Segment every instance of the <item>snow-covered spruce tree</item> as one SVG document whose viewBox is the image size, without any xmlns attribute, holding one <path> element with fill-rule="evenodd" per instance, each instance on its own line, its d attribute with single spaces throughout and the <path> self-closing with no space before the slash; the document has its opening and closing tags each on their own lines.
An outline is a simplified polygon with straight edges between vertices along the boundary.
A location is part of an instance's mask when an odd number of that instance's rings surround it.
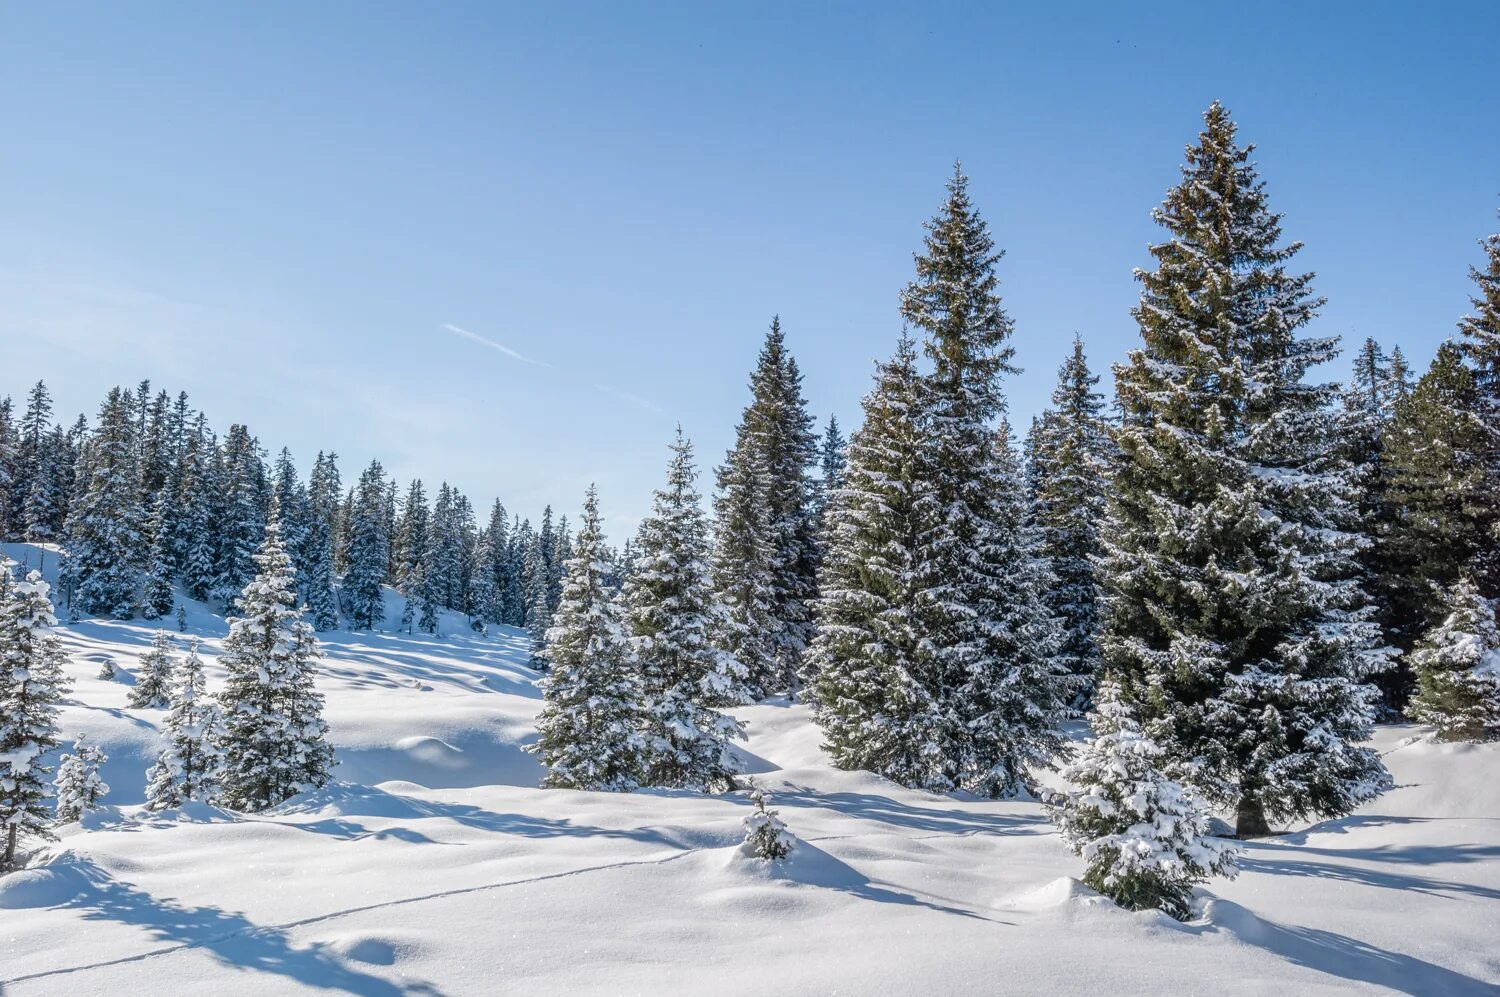
<svg viewBox="0 0 1500 997">
<path fill-rule="evenodd" d="M 1164 750 L 1141 730 L 1113 682 L 1101 682 L 1095 708 L 1090 718 L 1093 736 L 1062 774 L 1075 789 L 1055 796 L 1049 809 L 1066 843 L 1088 863 L 1083 882 L 1128 910 L 1159 909 L 1180 921 L 1191 915 L 1192 887 L 1214 875 L 1235 876 L 1234 847 L 1209 836 L 1209 814 L 1183 787 L 1163 773 Z"/>
<path fill-rule="evenodd" d="M 22 489 L 16 465 L 19 446 L 14 417 L 12 401 L 9 396 L 0 396 L 0 540 L 10 540 L 21 533 L 21 527 L 14 509 L 20 502 L 19 495 Z"/>
<path fill-rule="evenodd" d="M 222 794 L 228 806 L 245 811 L 263 811 L 302 791 L 326 784 L 333 761 L 333 750 L 326 738 L 326 725 L 321 716 L 323 701 L 314 684 L 316 663 L 320 653 L 313 632 L 296 606 L 294 575 L 274 511 L 254 560 L 258 570 L 238 601 L 239 616 L 232 618 L 221 661 L 229 674 L 220 698 L 224 711 Z"/>
<path fill-rule="evenodd" d="M 744 853 L 752 857 L 772 861 L 778 861 L 790 856 L 795 840 L 780 817 L 779 811 L 767 809 L 769 798 L 759 787 L 751 790 L 749 797 L 755 808 L 742 822 L 745 834 L 741 848 Z"/>
<path fill-rule="evenodd" d="M 716 611 L 709 568 L 708 526 L 697 489 L 692 447 L 678 428 L 665 488 L 656 492 L 652 513 L 639 525 L 637 566 L 623 592 L 644 698 L 652 720 L 646 733 L 646 785 L 687 788 L 715 793 L 733 788 L 735 769 L 726 751 L 729 740 L 742 736 L 738 723 L 712 707 L 730 697 L 744 676 L 737 662 L 711 644 L 709 636 Z"/>
<path fill-rule="evenodd" d="M 86 813 L 100 808 L 102 799 L 110 790 L 99 774 L 99 767 L 109 759 L 102 748 L 81 735 L 75 742 L 73 752 L 61 756 L 55 782 L 55 820 L 59 824 L 77 821 Z"/>
<path fill-rule="evenodd" d="M 270 489 L 261 447 L 245 425 L 236 424 L 231 426 L 218 455 L 219 477 L 219 502 L 214 530 L 216 546 L 215 579 L 210 595 L 228 607 L 254 574 L 254 556 L 262 540 Z"/>
<path fill-rule="evenodd" d="M 715 574 L 718 599 L 728 610 L 718 642 L 746 666 L 751 696 L 756 698 L 796 690 L 802 655 L 812 637 L 811 602 L 815 596 L 818 554 L 815 484 L 808 471 L 818 458 L 818 444 L 802 393 L 800 370 L 787 350 L 778 318 L 773 320 L 750 380 L 752 399 L 737 428 L 736 443 L 717 472 Z"/>
<path fill-rule="evenodd" d="M 218 744 L 223 736 L 223 718 L 217 704 L 207 695 L 202 663 L 195 642 L 183 660 L 173 693 L 171 707 L 162 724 L 162 748 L 155 763 L 147 773 L 146 805 L 153 811 L 177 807 L 188 801 L 210 802 L 218 796 L 223 753 Z"/>
<path fill-rule="evenodd" d="M 306 556 L 305 572 L 307 604 L 309 618 L 315 630 L 321 632 L 336 628 L 338 624 L 338 605 L 334 588 L 332 540 L 327 523 L 320 517 L 310 516 L 305 546 Z"/>
<path fill-rule="evenodd" d="M 1306 383 L 1306 371 L 1335 355 L 1335 340 L 1297 338 L 1321 302 L 1311 295 L 1311 275 L 1287 271 L 1300 244 L 1281 245 L 1280 217 L 1270 212 L 1262 183 L 1223 106 L 1209 107 L 1199 142 L 1187 149 L 1182 181 L 1153 214 L 1170 237 L 1151 248 L 1157 268 L 1137 275 L 1145 287 L 1135 314 L 1144 341 L 1115 372 L 1123 419 L 1106 532 L 1104 656 L 1143 728 L 1182 769 L 1174 772 L 1211 804 L 1235 807 L 1241 837 L 1269 834 L 1268 821 L 1346 814 L 1391 784 L 1376 753 L 1356 743 L 1370 735 L 1378 693 L 1368 680 L 1385 662 L 1369 651 L 1379 638 L 1359 589 L 1353 497 L 1331 406 L 1333 387 Z"/>
<path fill-rule="evenodd" d="M 1445 593 L 1446 618 L 1424 636 L 1410 656 L 1417 680 L 1416 692 L 1407 709 L 1412 718 L 1435 727 L 1444 740 L 1485 741 L 1500 737 L 1500 632 L 1494 604 L 1483 597 L 1470 577 L 1464 576 Z"/>
<path fill-rule="evenodd" d="M 602 580 L 608 571 L 595 487 L 589 486 L 573 557 L 567 564 L 563 594 L 547 636 L 546 658 L 550 669 L 540 682 L 545 700 L 537 721 L 539 740 L 529 748 L 548 769 L 542 784 L 547 787 L 607 791 L 633 791 L 645 774 L 645 742 L 640 732 L 649 728 L 653 718 L 644 703 L 640 677 L 626 630 L 623 610 Z"/>
<path fill-rule="evenodd" d="M 158 629 L 154 636 L 152 648 L 141 655 L 136 681 L 129 694 L 129 705 L 133 708 L 161 708 L 169 705 L 178 662 L 173 652 L 171 640 L 165 629 Z"/>
<path fill-rule="evenodd" d="M 1484 268 L 1471 267 L 1470 274 L 1479 291 L 1471 300 L 1474 310 L 1459 321 L 1460 343 L 1466 361 L 1474 375 L 1476 398 L 1475 414 L 1487 432 L 1488 440 L 1481 454 L 1486 484 L 1477 514 L 1487 527 L 1490 542 L 1478 552 L 1472 566 L 1481 594 L 1490 599 L 1500 599 L 1500 232 L 1483 239 L 1480 244 L 1485 254 Z"/>
<path fill-rule="evenodd" d="M 1450 340 L 1441 345 L 1432 364 L 1407 397 L 1398 403 L 1385 435 L 1383 457 L 1391 519 L 1383 526 L 1380 545 L 1384 615 L 1392 640 L 1407 650 L 1444 619 L 1443 593 L 1457 583 L 1460 574 L 1472 568 L 1493 545 L 1489 510 L 1493 503 L 1484 456 L 1489 434 L 1479 415 L 1479 393 L 1472 370 L 1463 363 L 1460 348 Z"/>
<path fill-rule="evenodd" d="M 147 562 L 142 601 L 142 615 L 148 619 L 160 619 L 171 612 L 174 600 L 171 536 L 167 530 L 166 504 L 174 500 L 170 490 L 162 490 L 152 516 L 152 533 L 153 537 Z"/>
<path fill-rule="evenodd" d="M 1059 382 L 1052 395 L 1052 406 L 1038 422 L 1031 439 L 1035 521 L 1040 531 L 1040 551 L 1056 580 L 1047 593 L 1047 603 L 1062 624 L 1063 634 L 1057 657 L 1077 682 L 1073 705 L 1080 708 L 1088 703 L 1100 661 L 1098 642 L 1099 591 L 1093 561 L 1100 553 L 1098 532 L 1105 515 L 1109 463 L 1113 447 L 1104 415 L 1104 397 L 1094 389 L 1100 379 L 1088 367 L 1081 338 L 1075 337 L 1072 353 L 1059 370 Z"/>
<path fill-rule="evenodd" d="M 915 343 L 903 334 L 893 359 L 878 367 L 875 386 L 863 400 L 863 425 L 851 438 L 842 486 L 829 497 L 817 616 L 818 630 L 808 655 L 815 712 L 835 764 L 846 769 L 866 769 L 908 786 L 945 789 L 953 785 L 946 760 L 939 748 L 948 738 L 949 718 L 935 688 L 926 681 L 936 669 L 933 644 L 924 640 L 917 609 L 922 590 L 916 572 L 927 519 L 937 514 L 932 485 L 924 471 L 925 384 L 918 372 Z"/>
<path fill-rule="evenodd" d="M 348 563 L 343 586 L 343 607 L 353 629 L 374 630 L 383 624 L 385 611 L 382 587 L 386 579 L 390 539 L 386 523 L 384 471 L 378 460 L 373 462 L 361 475 L 349 517 Z"/>
<path fill-rule="evenodd" d="M 1048 576 L 1036 553 L 1021 468 L 999 423 L 1006 407 L 999 377 L 1012 371 L 1011 322 L 1002 309 L 994 266 L 1001 255 L 967 193 L 967 179 L 956 166 L 942 210 L 927 226 L 924 252 L 915 257 L 917 276 L 902 292 L 902 317 L 926 334 L 925 349 L 935 366 L 927 381 L 923 473 L 931 487 L 935 513 L 925 519 L 914 570 L 922 587 L 917 603 L 921 638 L 932 643 L 935 658 L 923 681 L 951 722 L 936 746 L 949 784 L 992 795 L 1011 794 L 1026 778 L 1027 768 L 1046 758 L 1061 743 L 1058 729 L 1070 684 L 1055 660 L 1057 627 L 1042 598 Z"/>
<path fill-rule="evenodd" d="M 200 413 L 186 441 L 182 462 L 183 468 L 182 501 L 185 509 L 178 523 L 179 532 L 176 542 L 179 573 L 188 596 L 200 601 L 208 601 L 215 581 L 215 542 L 210 512 L 218 505 L 218 486 L 212 455 L 216 448 L 204 417 Z"/>
<path fill-rule="evenodd" d="M 48 586 L 34 570 L 19 582 L 12 578 L 10 561 L 0 556 L 0 828 L 4 828 L 4 839 L 0 843 L 0 872 L 15 868 L 18 861 L 17 849 L 21 836 L 51 839 L 48 776 L 52 770 L 41 761 L 58 743 L 56 721 L 64 688 L 61 640 L 50 630 L 56 624 Z"/>
<path fill-rule="evenodd" d="M 65 552 L 65 571 L 73 608 L 84 613 L 125 618 L 133 613 L 146 548 L 142 542 L 142 511 L 139 504 L 139 471 L 131 395 L 118 387 L 110 391 L 100 411 L 97 428 L 87 442 L 80 463 L 79 495 L 69 514 Z"/>
<path fill-rule="evenodd" d="M 61 531 L 66 500 L 62 487 L 60 461 L 64 455 L 58 453 L 51 430 L 52 407 L 50 394 L 43 381 L 38 381 L 28 396 L 27 406 L 18 428 L 15 468 L 16 486 L 14 519 L 25 539 L 34 542 L 49 542 L 57 539 Z"/>
</svg>

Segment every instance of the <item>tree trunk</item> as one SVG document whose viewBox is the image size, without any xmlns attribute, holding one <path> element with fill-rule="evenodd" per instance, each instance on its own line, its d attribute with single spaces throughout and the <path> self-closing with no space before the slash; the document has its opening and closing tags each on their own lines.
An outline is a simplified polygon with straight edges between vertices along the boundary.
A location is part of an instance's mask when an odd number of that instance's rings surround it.
<svg viewBox="0 0 1500 997">
<path fill-rule="evenodd" d="M 0 871 L 8 871 L 12 868 L 18 833 L 18 828 L 14 823 L 8 827 L 7 842 L 3 858 L 0 862 Z"/>
<path fill-rule="evenodd" d="M 1238 801 L 1237 811 L 1236 836 L 1241 839 L 1269 836 L 1272 832 L 1268 824 L 1262 804 L 1257 798 L 1245 796 Z"/>
</svg>

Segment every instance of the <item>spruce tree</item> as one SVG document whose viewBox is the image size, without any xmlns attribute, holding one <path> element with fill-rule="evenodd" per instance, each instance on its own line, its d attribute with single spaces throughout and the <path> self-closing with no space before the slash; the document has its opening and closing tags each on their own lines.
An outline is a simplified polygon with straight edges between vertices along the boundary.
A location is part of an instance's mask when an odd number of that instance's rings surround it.
<svg viewBox="0 0 1500 997">
<path fill-rule="evenodd" d="M 1475 512 L 1488 536 L 1488 543 L 1479 550 L 1471 566 L 1481 593 L 1487 598 L 1500 600 L 1500 232 L 1481 240 L 1486 262 L 1483 268 L 1470 267 L 1470 275 L 1479 291 L 1472 299 L 1473 311 L 1459 321 L 1461 350 L 1474 376 L 1476 398 L 1474 413 L 1487 434 L 1479 455 L 1484 471 L 1485 484 L 1482 503 Z"/>
<path fill-rule="evenodd" d="M 1199 143 L 1188 147 L 1181 182 L 1153 214 L 1169 238 L 1151 248 L 1157 269 L 1136 274 L 1145 287 L 1135 314 L 1144 342 L 1115 373 L 1124 422 L 1115 436 L 1122 452 L 1112 486 L 1104 568 L 1107 613 L 1100 644 L 1144 733 L 1182 767 L 1177 774 L 1211 804 L 1236 807 L 1240 836 L 1266 835 L 1269 821 L 1346 814 L 1391 784 L 1376 753 L 1356 743 L 1370 736 L 1377 694 L 1368 677 L 1382 665 L 1357 579 L 1354 503 L 1331 407 L 1333 387 L 1306 383 L 1306 371 L 1334 356 L 1336 341 L 1297 336 L 1322 303 L 1310 291 L 1311 275 L 1288 271 L 1300 244 L 1281 245 L 1280 217 L 1270 211 L 1263 184 L 1225 109 L 1216 102 L 1208 109 Z"/>
<path fill-rule="evenodd" d="M 1112 445 L 1104 415 L 1104 397 L 1094 389 L 1100 379 L 1089 370 L 1081 338 L 1075 336 L 1072 353 L 1062 366 L 1050 409 L 1038 422 L 1031 441 L 1035 521 L 1040 531 L 1041 552 L 1056 580 L 1047 593 L 1047 603 L 1062 624 L 1063 635 L 1057 658 L 1077 682 L 1073 705 L 1087 705 L 1100 661 L 1097 637 L 1100 596 L 1093 561 L 1100 553 L 1098 535 L 1105 513 Z"/>
<path fill-rule="evenodd" d="M 309 619 L 315 630 L 321 632 L 336 628 L 338 624 L 338 605 L 334 587 L 332 540 L 326 520 L 315 515 L 310 517 L 305 547 L 306 565 L 306 591 Z"/>
<path fill-rule="evenodd" d="M 10 561 L 0 556 L 0 824 L 5 830 L 0 846 L 0 872 L 17 868 L 19 839 L 23 836 L 51 839 L 48 776 L 52 770 L 42 763 L 46 754 L 58 745 L 56 722 L 65 685 L 62 672 L 63 651 L 58 636 L 50 629 L 56 625 L 48 585 L 35 570 L 18 582 L 12 577 Z"/>
<path fill-rule="evenodd" d="M 1038 559 L 1021 470 L 1001 421 L 1006 407 L 999 378 L 1012 371 L 1011 321 L 1002 308 L 994 266 L 1000 257 L 987 226 L 969 199 L 967 179 L 956 166 L 942 210 L 927 226 L 924 252 L 915 256 L 917 278 L 902 291 L 902 318 L 925 333 L 925 351 L 934 364 L 925 389 L 923 474 L 931 485 L 934 510 L 924 518 L 915 573 L 922 587 L 917 606 L 922 638 L 932 642 L 935 656 L 925 680 L 949 721 L 936 735 L 943 781 L 990 795 L 1011 794 L 1027 779 L 1027 770 L 1057 748 L 1066 683 L 1056 660 L 1056 624 L 1042 599 L 1048 573 Z"/>
<path fill-rule="evenodd" d="M 349 514 L 347 567 L 343 589 L 343 606 L 353 628 L 371 630 L 383 625 L 385 612 L 382 586 L 386 579 L 390 540 L 386 522 L 384 472 L 377 459 L 362 473 Z"/>
<path fill-rule="evenodd" d="M 760 789 L 756 788 L 750 791 L 749 797 L 754 809 L 743 819 L 744 838 L 741 848 L 744 853 L 752 857 L 769 861 L 779 861 L 789 856 L 796 842 L 779 815 L 779 811 L 768 809 L 769 796 Z"/>
<path fill-rule="evenodd" d="M 216 580 L 214 525 L 210 513 L 218 504 L 218 483 L 214 471 L 213 453 L 216 447 L 204 417 L 200 413 L 186 441 L 182 461 L 182 501 L 186 509 L 177 524 L 179 532 L 175 540 L 178 569 L 188 596 L 200 601 L 207 601 L 211 596 Z"/>
<path fill-rule="evenodd" d="M 162 490 L 151 519 L 153 539 L 147 563 L 142 600 L 142 615 L 148 619 L 159 619 L 170 613 L 175 600 L 170 539 L 167 527 L 167 505 L 172 499 L 170 490 Z"/>
<path fill-rule="evenodd" d="M 171 639 L 165 630 L 159 628 L 154 635 L 152 649 L 141 655 L 135 684 L 130 691 L 129 706 L 133 708 L 164 708 L 170 704 L 172 688 L 178 663 L 176 656 L 172 652 Z"/>
<path fill-rule="evenodd" d="M 738 723 L 712 707 L 735 696 L 743 671 L 727 654 L 713 647 L 709 637 L 716 611 L 709 567 L 708 524 L 700 503 L 692 448 L 679 427 L 664 489 L 656 491 L 652 513 L 641 523 L 638 533 L 638 561 L 623 596 L 645 702 L 652 718 L 646 734 L 645 784 L 715 792 L 733 788 L 735 769 L 726 751 L 729 741 L 742 735 Z"/>
<path fill-rule="evenodd" d="M 43 381 L 38 381 L 28 397 L 28 404 L 19 427 L 19 444 L 15 469 L 18 483 L 17 496 L 20 503 L 16 518 L 25 539 L 34 542 L 50 542 L 57 539 L 61 529 L 64 500 L 60 487 L 58 462 L 61 456 L 56 452 L 51 431 L 52 404 L 49 393 Z"/>
<path fill-rule="evenodd" d="M 721 641 L 746 666 L 752 693 L 757 697 L 796 690 L 802 655 L 812 637 L 811 602 L 815 598 L 818 555 L 815 484 L 808 471 L 818 457 L 818 445 L 802 392 L 801 373 L 786 346 L 778 318 L 773 320 L 750 380 L 752 399 L 743 414 L 734 445 L 718 472 L 717 525 L 715 572 L 720 601 L 730 609 Z"/>
<path fill-rule="evenodd" d="M 87 442 L 82 462 L 79 499 L 70 512 L 65 551 L 65 573 L 72 604 L 84 613 L 125 618 L 132 614 L 141 577 L 141 568 L 147 552 L 142 540 L 142 511 L 139 505 L 139 466 L 135 440 L 131 395 L 118 388 L 112 389 L 101 409 L 96 430 Z"/>
<path fill-rule="evenodd" d="M 924 639 L 917 608 L 923 592 L 916 573 L 928 520 L 936 513 L 932 484 L 925 472 L 925 383 L 919 374 L 914 341 L 903 335 L 893 359 L 878 368 L 874 388 L 863 400 L 863 424 L 850 441 L 843 485 L 830 496 L 817 616 L 818 630 L 808 656 L 816 714 L 836 766 L 869 770 L 907 786 L 946 789 L 952 785 L 941 746 L 948 719 L 939 691 L 927 681 L 936 670 L 935 645 Z"/>
<path fill-rule="evenodd" d="M 1209 813 L 1182 786 L 1164 774 L 1164 750 L 1144 733 L 1123 702 L 1116 684 L 1103 682 L 1091 720 L 1093 735 L 1076 759 L 1064 768 L 1062 775 L 1075 789 L 1055 796 L 1050 809 L 1065 842 L 1089 864 L 1082 881 L 1128 910 L 1158 909 L 1181 921 L 1191 915 L 1192 887 L 1214 875 L 1235 876 L 1234 849 L 1209 836 Z"/>
<path fill-rule="evenodd" d="M 573 558 L 568 562 L 562 598 L 547 635 L 546 657 L 551 669 L 541 683 L 545 700 L 537 721 L 539 740 L 530 748 L 547 768 L 545 787 L 627 792 L 638 787 L 645 772 L 645 744 L 640 732 L 651 723 L 625 624 L 624 612 L 602 581 L 608 567 L 595 487 L 589 486 Z"/>
<path fill-rule="evenodd" d="M 294 575 L 274 511 L 255 559 L 257 572 L 238 600 L 239 616 L 231 618 L 221 660 L 229 675 L 220 698 L 225 713 L 222 747 L 224 752 L 223 795 L 228 806 L 245 811 L 263 811 L 304 790 L 325 785 L 334 759 L 322 714 L 323 697 L 314 689 L 315 668 L 320 652 L 312 630 L 297 607 Z"/>
<path fill-rule="evenodd" d="M 195 642 L 183 660 L 173 692 L 171 706 L 162 726 L 162 747 L 156 762 L 147 773 L 147 806 L 154 811 L 178 807 L 189 801 L 210 802 L 217 797 L 223 757 L 219 744 L 224 735 L 222 714 L 214 700 L 207 695 L 203 667 Z"/>
<path fill-rule="evenodd" d="M 14 511 L 21 503 L 22 487 L 17 468 L 19 440 L 15 425 L 12 402 L 9 396 L 0 396 L 0 540 L 7 540 L 23 535 L 19 515 Z"/>
<path fill-rule="evenodd" d="M 55 820 L 59 824 L 77 821 L 86 813 L 101 808 L 103 798 L 109 793 L 109 787 L 100 776 L 99 768 L 109 759 L 101 747 L 87 740 L 86 736 L 80 735 L 75 742 L 73 752 L 61 756 L 55 782 Z"/>
<path fill-rule="evenodd" d="M 1417 677 L 1417 690 L 1407 710 L 1414 719 L 1435 726 L 1444 740 L 1485 741 L 1500 737 L 1500 631 L 1494 604 L 1482 596 L 1474 582 L 1465 574 L 1444 595 L 1445 618 L 1422 638 L 1410 657 Z"/>
<path fill-rule="evenodd" d="M 1398 402 L 1385 435 L 1382 461 L 1387 478 L 1386 495 L 1392 514 L 1383 527 L 1380 545 L 1385 620 L 1392 640 L 1407 651 L 1446 616 L 1441 594 L 1456 584 L 1461 573 L 1480 561 L 1493 545 L 1490 535 L 1493 501 L 1484 456 L 1489 434 L 1479 415 L 1479 393 L 1472 370 L 1464 364 L 1459 346 L 1449 340 L 1441 345 L 1431 366 L 1404 400 Z"/>
</svg>

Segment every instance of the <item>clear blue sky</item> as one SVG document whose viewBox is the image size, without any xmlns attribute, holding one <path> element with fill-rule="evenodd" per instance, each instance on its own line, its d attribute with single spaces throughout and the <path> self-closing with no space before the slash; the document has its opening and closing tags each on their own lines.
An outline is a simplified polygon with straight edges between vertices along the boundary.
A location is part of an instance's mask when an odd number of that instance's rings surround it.
<svg viewBox="0 0 1500 997">
<path fill-rule="evenodd" d="M 595 479 L 616 540 L 647 507 L 678 420 L 696 441 L 705 470 L 721 457 L 746 394 L 745 379 L 770 316 L 779 311 L 815 411 L 852 425 L 875 358 L 887 355 L 900 329 L 896 298 L 956 156 L 1006 255 L 1000 270 L 1023 374 L 1008 385 L 1018 424 L 1043 405 L 1072 333 L 1081 332 L 1101 370 L 1134 342 L 1132 268 L 1149 264 L 1150 218 L 1212 98 L 1225 100 L 1257 154 L 1273 200 L 1328 301 L 1318 331 L 1399 343 L 1422 364 L 1466 307 L 1476 239 L 1500 226 L 1500 92 L 1495 79 L 1500 3 L 1120 4 L 450 4 L 440 3 L 6 4 L 0 19 L 0 392 L 19 396 L 39 376 L 52 385 L 63 415 L 94 409 L 107 386 L 142 379 L 189 393 L 220 430 L 244 420 L 271 450 L 290 445 L 304 474 L 319 447 L 339 450 L 347 478 L 374 455 L 402 478 L 450 479 L 484 507 L 494 495 L 533 518 L 546 501 L 572 512 Z"/>
</svg>

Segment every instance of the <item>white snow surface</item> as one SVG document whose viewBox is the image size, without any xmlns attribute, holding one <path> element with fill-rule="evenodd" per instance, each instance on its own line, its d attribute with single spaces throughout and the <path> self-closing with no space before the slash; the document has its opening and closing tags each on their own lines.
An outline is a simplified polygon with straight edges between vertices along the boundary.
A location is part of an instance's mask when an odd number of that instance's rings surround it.
<svg viewBox="0 0 1500 997">
<path fill-rule="evenodd" d="M 748 725 L 745 767 L 798 840 L 790 859 L 770 864 L 741 854 L 742 822 L 751 805 L 745 792 L 712 797 L 668 790 L 615 794 L 535 789 L 542 770 L 524 751 L 540 701 L 523 632 L 473 635 L 451 614 L 440 637 L 398 635 L 399 598 L 388 592 L 388 632 L 324 634 L 320 683 L 339 760 L 334 784 L 258 816 L 197 806 L 151 815 L 141 805 L 164 711 L 126 708 L 127 685 L 158 624 L 91 621 L 61 626 L 72 686 L 59 725 L 67 746 L 82 732 L 106 750 L 107 805 L 38 851 L 29 869 L 0 878 L 0 994 L 11 995 L 159 993 L 266 994 L 908 994 L 1401 993 L 1426 995 L 1500 993 L 1500 745 L 1440 745 L 1415 726 L 1383 727 L 1375 739 L 1399 787 L 1353 814 L 1245 846 L 1239 879 L 1208 884 L 1197 919 L 1182 925 L 1154 912 L 1127 913 L 1077 882 L 1083 863 L 1063 846 L 1038 803 L 928 795 L 830 766 L 805 708 L 778 700 L 735 711 Z M 188 602 L 188 638 L 199 637 L 211 692 L 224 681 L 216 659 L 228 626 L 200 604 Z M 39 548 L 5 544 L 6 554 L 36 565 Z M 96 677 L 106 656 L 123 672 L 113 682 Z"/>
</svg>

